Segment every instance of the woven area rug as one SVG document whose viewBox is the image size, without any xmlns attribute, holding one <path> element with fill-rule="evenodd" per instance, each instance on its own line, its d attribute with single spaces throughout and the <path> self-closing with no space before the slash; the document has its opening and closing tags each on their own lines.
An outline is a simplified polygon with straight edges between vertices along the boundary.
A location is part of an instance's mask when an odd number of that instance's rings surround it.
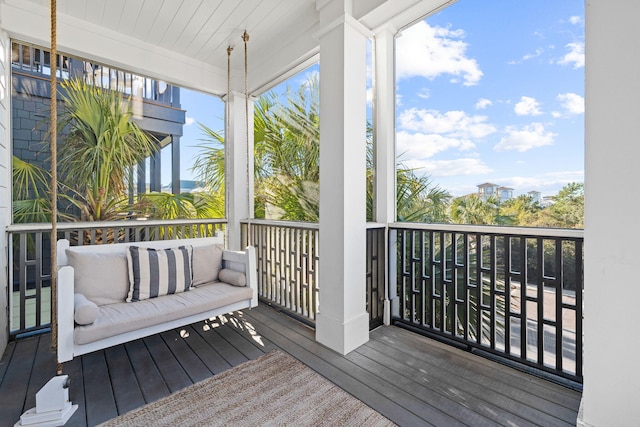
<svg viewBox="0 0 640 427">
<path fill-rule="evenodd" d="M 391 426 L 395 425 L 380 414 L 292 357 L 285 353 L 276 350 L 243 364 L 104 423 L 102 427 L 121 426 L 303 426 Z"/>
</svg>

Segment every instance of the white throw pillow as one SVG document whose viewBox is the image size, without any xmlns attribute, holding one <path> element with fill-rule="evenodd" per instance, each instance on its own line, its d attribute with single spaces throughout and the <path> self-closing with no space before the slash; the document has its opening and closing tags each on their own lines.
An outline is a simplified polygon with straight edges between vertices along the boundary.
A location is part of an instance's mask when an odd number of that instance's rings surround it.
<svg viewBox="0 0 640 427">
<path fill-rule="evenodd" d="M 197 286 L 218 281 L 218 276 L 219 272 L 222 267 L 222 258 L 223 246 L 219 244 L 213 244 L 215 245 L 197 246 L 193 246 L 193 286 Z"/>
<path fill-rule="evenodd" d="M 127 296 L 129 289 L 129 281 L 126 252 L 92 252 L 84 251 L 79 247 L 66 249 L 68 264 L 74 268 L 74 292 L 83 294 L 88 299 L 98 305 L 102 305 L 123 302 Z"/>
<path fill-rule="evenodd" d="M 229 269 L 221 269 L 219 273 L 219 281 L 235 286 L 242 287 L 246 286 L 246 277 L 244 273 Z"/>
<path fill-rule="evenodd" d="M 99 314 L 100 310 L 96 304 L 89 300 L 83 295 L 79 293 L 74 293 L 74 319 L 77 324 L 82 325 L 88 325 L 93 323 L 97 318 Z"/>
</svg>

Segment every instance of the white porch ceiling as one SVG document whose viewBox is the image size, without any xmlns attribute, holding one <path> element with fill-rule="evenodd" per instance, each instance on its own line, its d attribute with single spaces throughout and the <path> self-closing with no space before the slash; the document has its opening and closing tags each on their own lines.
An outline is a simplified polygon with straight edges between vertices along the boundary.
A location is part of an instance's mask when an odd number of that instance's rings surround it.
<svg viewBox="0 0 640 427">
<path fill-rule="evenodd" d="M 241 35 L 245 29 L 250 36 L 249 45 L 249 75 L 251 92 L 260 91 L 298 67 L 313 62 L 318 54 L 319 8 L 330 2 L 326 0 L 58 0 L 58 50 L 169 81 L 176 84 L 217 94 L 226 93 L 227 46 L 234 46 L 232 57 L 233 86 L 238 90 L 244 86 L 243 72 L 244 67 Z M 386 24 L 399 29 L 451 2 L 444 0 L 353 0 L 353 16 L 371 31 Z M 0 22 L 13 38 L 49 47 L 49 0 L 0 0 Z"/>
</svg>

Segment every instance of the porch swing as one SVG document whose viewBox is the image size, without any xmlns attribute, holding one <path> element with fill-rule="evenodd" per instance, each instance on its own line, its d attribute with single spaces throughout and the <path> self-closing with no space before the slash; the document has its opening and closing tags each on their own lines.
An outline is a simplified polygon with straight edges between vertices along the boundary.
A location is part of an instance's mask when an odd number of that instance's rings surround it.
<svg viewBox="0 0 640 427">
<path fill-rule="evenodd" d="M 14 426 L 60 426 L 65 424 L 77 410 L 78 405 L 71 403 L 69 399 L 70 381 L 68 375 L 64 375 L 61 361 L 70 360 L 74 353 L 63 347 L 62 355 L 58 344 L 60 328 L 59 309 L 68 309 L 69 300 L 59 301 L 59 287 L 57 271 L 60 267 L 60 260 L 67 257 L 57 254 L 66 247 L 57 241 L 57 187 L 58 183 L 57 170 L 57 131 L 52 131 L 50 144 L 51 156 L 51 289 L 52 298 L 51 303 L 51 350 L 57 355 L 56 375 L 47 382 L 36 394 L 36 407 L 26 410 Z M 207 318 L 235 310 L 257 306 L 257 291 L 255 269 L 255 250 L 252 246 L 251 225 L 249 220 L 247 231 L 248 246 L 244 252 L 224 251 L 220 263 L 231 263 L 230 267 L 243 264 L 244 272 L 247 276 L 244 285 L 234 284 L 235 287 L 253 288 L 253 297 L 246 297 L 240 302 L 229 303 L 225 306 L 220 306 L 196 315 L 189 316 L 152 328 L 142 328 L 138 335 L 130 333 L 120 342 L 116 336 L 113 340 L 103 340 L 106 346 L 112 345 L 151 334 L 165 327 L 174 328 L 179 324 L 189 324 L 199 320 L 203 316 Z M 50 0 L 51 38 L 51 70 L 50 77 L 51 99 L 51 129 L 57 130 L 57 43 L 56 0 Z M 245 115 L 247 146 L 249 139 L 249 120 L 247 64 L 247 44 L 249 37 L 246 30 L 241 37 L 244 43 L 245 75 Z M 81 354 L 101 348 L 102 344 L 98 343 L 75 355 Z M 62 338 L 68 337 L 68 326 L 66 320 L 64 325 Z M 69 275 L 67 269 L 61 280 L 68 286 Z M 233 48 L 228 46 L 228 70 L 230 74 L 230 55 Z M 73 292 L 73 272 L 71 275 L 71 292 Z M 247 148 L 247 165 L 250 159 L 249 151 Z M 249 182 L 249 165 L 247 167 L 247 182 Z M 249 191 L 247 201 L 251 207 Z M 67 347 L 67 340 L 63 340 L 63 346 Z M 229 74 L 228 87 L 230 94 L 230 76 Z M 73 350 L 79 346 L 72 343 Z"/>
</svg>

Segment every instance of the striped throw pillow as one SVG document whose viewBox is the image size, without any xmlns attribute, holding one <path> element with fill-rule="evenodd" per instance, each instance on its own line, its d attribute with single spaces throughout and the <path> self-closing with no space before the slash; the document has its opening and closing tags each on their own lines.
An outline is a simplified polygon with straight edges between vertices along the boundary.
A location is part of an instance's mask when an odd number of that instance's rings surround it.
<svg viewBox="0 0 640 427">
<path fill-rule="evenodd" d="M 170 249 L 158 249 L 130 246 L 127 251 L 130 287 L 126 302 L 132 302 L 139 301 L 165 295 L 187 291 L 192 284 L 192 246 L 182 246 Z"/>
</svg>

